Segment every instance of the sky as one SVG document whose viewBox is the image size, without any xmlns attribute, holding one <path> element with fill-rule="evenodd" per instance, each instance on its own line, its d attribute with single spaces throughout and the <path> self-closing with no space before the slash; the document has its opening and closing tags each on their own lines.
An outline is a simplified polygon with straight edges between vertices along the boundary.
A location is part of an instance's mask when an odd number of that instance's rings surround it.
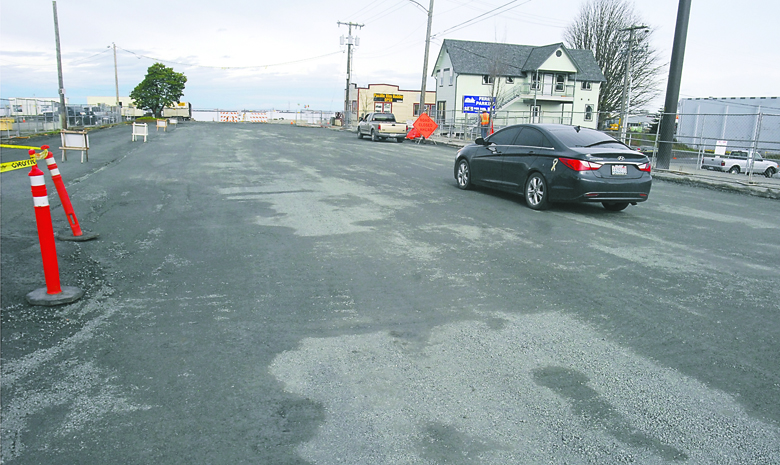
<svg viewBox="0 0 780 465">
<path fill-rule="evenodd" d="M 429 0 L 132 0 L 57 0 L 64 87 L 70 103 L 86 103 L 88 96 L 115 96 L 113 43 L 116 47 L 119 94 L 126 97 L 145 76 L 147 68 L 158 61 L 188 76 L 183 98 L 196 109 L 249 110 L 339 110 L 343 107 L 348 47 L 340 45 L 340 37 L 349 33 L 347 22 L 364 25 L 352 29 L 360 44 L 353 48 L 352 80 L 362 87 L 372 84 L 393 84 L 407 90 L 418 90 L 421 86 Z M 692 0 L 680 97 L 771 97 L 780 95 L 780 62 L 774 40 L 780 3 L 774 0 Z M 427 89 L 435 90 L 435 82 L 430 76 L 444 38 L 530 45 L 544 45 L 563 42 L 564 31 L 576 18 L 585 0 L 434 0 Z M 0 97 L 59 98 L 52 0 L 0 0 Z M 652 43 L 665 65 L 670 61 L 679 0 L 630 0 L 638 17 L 652 29 Z M 669 67 L 660 75 L 659 95 L 646 110 L 654 111 L 663 106 Z"/>
</svg>

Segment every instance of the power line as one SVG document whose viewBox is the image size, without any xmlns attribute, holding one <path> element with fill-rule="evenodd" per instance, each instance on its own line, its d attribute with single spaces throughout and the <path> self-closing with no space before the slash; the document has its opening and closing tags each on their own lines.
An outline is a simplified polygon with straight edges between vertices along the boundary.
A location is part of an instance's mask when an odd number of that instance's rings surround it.
<svg viewBox="0 0 780 465">
<path fill-rule="evenodd" d="M 521 0 L 513 0 L 511 1 L 480 15 L 454 26 L 432 35 L 432 37 L 438 36 L 447 32 L 451 32 L 458 29 L 466 26 L 475 24 L 475 22 L 480 22 L 490 18 L 497 15 L 502 12 L 498 12 L 490 16 L 484 17 L 485 16 L 495 12 Z M 516 6 L 521 6 L 525 4 L 529 3 L 533 0 L 526 0 L 526 1 Z"/>
<path fill-rule="evenodd" d="M 191 67 L 201 68 L 229 70 L 236 69 L 252 69 L 273 67 L 294 64 L 318 59 L 334 55 L 344 53 L 341 50 L 318 56 L 285 62 L 261 65 L 245 66 L 222 66 L 202 65 L 190 63 L 178 62 L 171 60 L 153 57 L 128 50 L 118 46 L 116 47 L 139 58 L 144 58 L 160 62 L 164 62 L 174 64 Z"/>
</svg>

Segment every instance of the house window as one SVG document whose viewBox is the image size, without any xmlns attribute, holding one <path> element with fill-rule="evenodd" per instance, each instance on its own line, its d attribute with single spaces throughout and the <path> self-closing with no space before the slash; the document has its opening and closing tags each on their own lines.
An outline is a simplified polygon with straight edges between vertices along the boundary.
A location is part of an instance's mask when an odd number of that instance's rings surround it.
<svg viewBox="0 0 780 465">
<path fill-rule="evenodd" d="M 437 120 L 439 124 L 443 124 L 445 122 L 446 118 L 446 101 L 438 101 L 435 108 L 438 110 L 437 116 Z"/>
<path fill-rule="evenodd" d="M 531 90 L 541 90 L 541 85 L 540 80 L 538 74 L 536 74 L 532 77 Z"/>
<path fill-rule="evenodd" d="M 556 92 L 563 92 L 565 88 L 565 75 L 561 74 L 556 74 L 556 78 L 555 89 Z"/>
<path fill-rule="evenodd" d="M 351 103 L 351 111 L 353 112 L 357 112 L 358 110 L 358 104 L 357 100 L 352 100 Z"/>
<path fill-rule="evenodd" d="M 445 68 L 443 71 L 442 78 L 440 82 L 440 87 L 444 85 L 444 79 L 449 76 L 450 84 L 448 85 L 451 85 L 451 80 L 452 80 L 451 76 L 451 72 L 450 68 Z"/>
<path fill-rule="evenodd" d="M 444 86 L 443 85 L 443 74 L 442 70 L 439 70 L 437 74 L 437 78 L 439 86 L 440 87 Z"/>
<path fill-rule="evenodd" d="M 514 81 L 513 77 L 507 76 L 506 79 L 506 83 L 509 84 L 513 84 L 514 82 Z"/>
<path fill-rule="evenodd" d="M 586 105 L 585 108 L 585 115 L 584 117 L 585 121 L 592 121 L 593 117 L 593 106 L 591 105 Z"/>
<path fill-rule="evenodd" d="M 584 90 L 592 90 L 592 83 L 588 81 L 583 81 L 581 84 L 581 89 Z"/>
<path fill-rule="evenodd" d="M 487 84 L 492 85 L 494 82 L 494 77 L 489 75 L 483 75 L 483 84 Z"/>
<path fill-rule="evenodd" d="M 540 112 L 540 106 L 531 106 L 531 111 L 532 123 L 537 123 L 539 122 Z"/>
<path fill-rule="evenodd" d="M 429 116 L 434 114 L 435 106 L 434 104 L 427 104 L 426 102 L 425 107 L 425 111 Z M 413 108 L 414 116 L 418 116 L 420 115 L 419 110 L 419 103 L 414 103 Z"/>
<path fill-rule="evenodd" d="M 451 71 L 450 72 L 449 81 L 449 85 L 452 86 L 454 82 L 454 70 L 453 70 Z"/>
</svg>

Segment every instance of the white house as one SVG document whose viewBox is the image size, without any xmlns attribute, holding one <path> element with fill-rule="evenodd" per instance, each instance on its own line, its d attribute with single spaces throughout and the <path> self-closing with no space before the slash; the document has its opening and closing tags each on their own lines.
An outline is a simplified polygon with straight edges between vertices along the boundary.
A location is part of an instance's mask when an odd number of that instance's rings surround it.
<svg viewBox="0 0 780 465">
<path fill-rule="evenodd" d="M 461 124 L 465 121 L 475 121 L 481 111 L 487 108 L 494 116 L 494 125 L 499 126 L 527 122 L 572 124 L 596 128 L 598 121 L 598 101 L 600 85 L 606 81 L 591 51 L 568 49 L 561 43 L 542 46 L 535 46 L 479 42 L 445 39 L 440 51 L 432 74 L 436 79 L 436 100 L 437 122 L 442 126 Z"/>
</svg>

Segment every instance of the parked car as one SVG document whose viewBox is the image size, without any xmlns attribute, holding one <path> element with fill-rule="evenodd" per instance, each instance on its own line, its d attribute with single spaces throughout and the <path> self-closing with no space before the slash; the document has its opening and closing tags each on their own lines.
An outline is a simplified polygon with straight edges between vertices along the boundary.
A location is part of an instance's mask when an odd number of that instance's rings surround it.
<svg viewBox="0 0 780 465">
<path fill-rule="evenodd" d="M 397 122 L 393 113 L 369 113 L 359 121 L 357 129 L 357 136 L 360 140 L 365 136 L 370 136 L 372 141 L 383 140 L 389 138 L 395 138 L 400 144 L 405 139 L 408 129 L 406 124 Z"/>
<path fill-rule="evenodd" d="M 733 174 L 747 173 L 750 166 L 750 155 L 754 153 L 742 150 L 732 150 L 730 154 L 724 155 L 707 156 L 703 157 L 701 168 L 720 171 L 727 171 Z M 755 153 L 753 159 L 753 170 L 754 174 L 764 174 L 767 178 L 771 178 L 775 174 L 780 171 L 780 167 L 777 162 L 766 160 L 759 154 Z"/>
<path fill-rule="evenodd" d="M 600 202 L 608 210 L 619 211 L 648 199 L 652 181 L 650 161 L 647 156 L 601 132 L 583 127 L 552 124 L 521 124 L 504 128 L 485 139 L 480 138 L 458 151 L 455 162 L 454 175 L 459 188 L 466 189 L 476 185 L 522 194 L 530 208 L 540 210 L 556 202 Z"/>
</svg>

